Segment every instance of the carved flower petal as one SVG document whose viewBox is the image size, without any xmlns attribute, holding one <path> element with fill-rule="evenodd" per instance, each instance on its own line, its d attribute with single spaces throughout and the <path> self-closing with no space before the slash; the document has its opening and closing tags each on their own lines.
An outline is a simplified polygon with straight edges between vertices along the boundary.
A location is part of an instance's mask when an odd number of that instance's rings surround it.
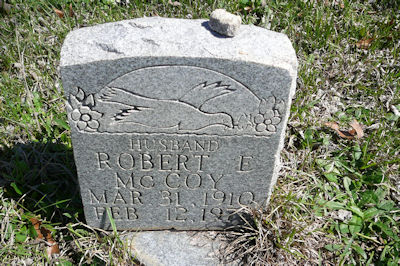
<svg viewBox="0 0 400 266">
<path fill-rule="evenodd" d="M 270 118 L 274 117 L 274 111 L 273 110 L 269 110 L 264 114 L 264 118 L 267 119 L 272 119 Z"/>
<path fill-rule="evenodd" d="M 78 121 L 81 115 L 79 111 L 80 110 L 75 109 L 71 112 L 71 116 L 72 120 L 77 121 Z"/>
<path fill-rule="evenodd" d="M 91 109 L 90 113 L 89 113 L 92 118 L 92 119 L 97 120 L 101 117 L 102 117 L 102 114 L 96 111 L 92 110 Z"/>
<path fill-rule="evenodd" d="M 272 124 L 275 125 L 279 124 L 279 123 L 281 120 L 281 118 L 279 117 L 273 117 L 271 120 Z"/>
<path fill-rule="evenodd" d="M 267 130 L 271 132 L 275 132 L 276 131 L 276 127 L 273 125 L 268 125 L 267 128 Z"/>
<path fill-rule="evenodd" d="M 79 121 L 77 124 L 77 125 L 80 130 L 84 130 L 87 126 L 87 123 L 83 121 Z"/>
<path fill-rule="evenodd" d="M 88 122 L 88 126 L 93 129 L 97 129 L 99 126 L 99 122 L 95 120 L 92 120 Z"/>
<path fill-rule="evenodd" d="M 81 104 L 74 95 L 71 94 L 69 98 L 69 102 L 67 102 L 71 105 L 72 109 L 78 109 L 81 105 Z"/>
<path fill-rule="evenodd" d="M 89 107 L 87 106 L 81 106 L 83 107 L 79 108 L 79 110 L 81 113 L 82 114 L 90 114 L 91 111 Z"/>
</svg>

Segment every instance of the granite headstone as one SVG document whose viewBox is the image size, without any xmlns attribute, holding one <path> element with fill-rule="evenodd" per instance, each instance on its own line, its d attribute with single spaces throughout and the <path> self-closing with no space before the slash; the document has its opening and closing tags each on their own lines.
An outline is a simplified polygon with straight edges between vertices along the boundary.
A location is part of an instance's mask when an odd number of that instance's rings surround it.
<svg viewBox="0 0 400 266">
<path fill-rule="evenodd" d="M 243 25 L 235 37 L 227 38 L 211 30 L 207 21 L 151 17 L 110 23 L 74 30 L 66 37 L 61 53 L 61 71 L 75 159 L 86 220 L 89 225 L 109 229 L 111 216 L 119 229 L 138 229 L 142 230 L 163 229 L 194 230 L 223 229 L 238 222 L 235 211 L 244 205 L 258 206 L 267 204 L 272 189 L 276 181 L 284 135 L 292 97 L 294 93 L 297 68 L 297 60 L 290 41 L 285 35 L 254 26 Z"/>
</svg>

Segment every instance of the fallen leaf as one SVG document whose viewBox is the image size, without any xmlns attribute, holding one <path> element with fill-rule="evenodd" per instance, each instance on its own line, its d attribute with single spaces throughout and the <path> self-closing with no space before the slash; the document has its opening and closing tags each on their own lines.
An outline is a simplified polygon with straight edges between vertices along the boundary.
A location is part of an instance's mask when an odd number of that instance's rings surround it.
<svg viewBox="0 0 400 266">
<path fill-rule="evenodd" d="M 339 130 L 339 125 L 335 122 L 326 122 L 325 125 L 326 126 L 331 128 L 335 130 Z"/>
<path fill-rule="evenodd" d="M 352 129 L 348 131 L 350 134 L 354 136 L 355 134 L 356 136 L 356 131 L 353 129 Z"/>
<path fill-rule="evenodd" d="M 350 131 L 340 130 L 340 129 L 339 125 L 335 122 L 328 122 L 324 124 L 326 126 L 336 131 L 336 132 L 340 137 L 348 139 L 352 139 L 356 138 L 359 139 L 363 137 L 364 135 L 363 129 L 362 128 L 360 124 L 355 120 L 353 120 L 350 124 L 350 126 L 354 129 L 348 130 Z"/>
<path fill-rule="evenodd" d="M 55 8 L 53 9 L 55 13 L 60 17 L 58 18 L 63 18 L 64 16 L 64 12 Z"/>
<path fill-rule="evenodd" d="M 30 220 L 37 234 L 38 235 L 36 239 L 42 239 L 44 238 L 42 233 L 40 229 L 41 222 L 37 219 L 35 218 L 31 218 Z"/>
<path fill-rule="evenodd" d="M 75 15 L 72 7 L 72 2 L 69 7 L 69 16 L 72 17 Z"/>
<path fill-rule="evenodd" d="M 52 239 L 50 240 L 48 240 L 47 243 L 48 247 L 46 248 L 46 252 L 49 258 L 50 258 L 55 254 L 60 254 L 60 250 L 58 245 L 57 242 L 56 242 Z"/>
<path fill-rule="evenodd" d="M 245 8 L 244 6 L 244 10 L 250 12 L 252 11 L 252 8 L 250 6 L 246 6 Z"/>
<path fill-rule="evenodd" d="M 176 6 L 181 6 L 181 3 L 177 1 L 173 1 L 173 2 L 170 0 L 167 2 L 171 5 Z"/>
<path fill-rule="evenodd" d="M 46 252 L 49 258 L 51 258 L 53 254 L 59 254 L 60 252 L 59 247 L 56 241 L 53 239 L 50 231 L 44 227 L 41 226 L 41 221 L 35 218 L 31 218 L 30 220 L 38 236 L 37 236 L 36 240 L 45 240 L 46 246 L 47 244 Z"/>
<path fill-rule="evenodd" d="M 358 122 L 357 120 L 353 120 L 350 124 L 350 126 L 354 129 L 350 131 L 353 133 L 355 130 L 355 137 L 359 139 L 363 137 L 364 135 L 364 134 L 363 130 L 361 126 Z"/>
<path fill-rule="evenodd" d="M 366 38 L 362 39 L 356 43 L 356 47 L 362 49 L 367 49 L 369 48 L 371 44 L 374 39 L 375 38 Z"/>
</svg>

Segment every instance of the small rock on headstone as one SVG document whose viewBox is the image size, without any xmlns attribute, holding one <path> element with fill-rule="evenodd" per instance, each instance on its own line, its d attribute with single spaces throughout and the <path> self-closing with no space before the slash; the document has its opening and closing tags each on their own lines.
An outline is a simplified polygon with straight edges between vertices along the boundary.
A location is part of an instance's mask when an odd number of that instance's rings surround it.
<svg viewBox="0 0 400 266">
<path fill-rule="evenodd" d="M 226 11 L 227 10 L 221 9 L 216 9 L 211 13 L 209 23 L 210 28 L 215 31 L 225 36 L 234 37 L 238 32 L 241 24 L 241 20 L 240 16 L 235 15 Z"/>
</svg>

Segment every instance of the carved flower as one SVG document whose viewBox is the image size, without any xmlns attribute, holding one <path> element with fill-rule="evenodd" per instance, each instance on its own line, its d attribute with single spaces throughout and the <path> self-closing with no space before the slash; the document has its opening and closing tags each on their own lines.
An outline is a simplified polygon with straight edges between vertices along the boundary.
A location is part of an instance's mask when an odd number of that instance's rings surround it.
<svg viewBox="0 0 400 266">
<path fill-rule="evenodd" d="M 273 96 L 269 97 L 261 100 L 259 108 L 259 113 L 254 116 L 255 130 L 258 132 L 263 132 L 267 131 L 272 133 L 277 131 L 276 126 L 282 121 L 281 115 L 283 114 L 285 105 L 284 101 L 276 102 L 276 98 Z"/>
<path fill-rule="evenodd" d="M 102 114 L 98 112 L 91 109 L 90 107 L 94 105 L 93 94 L 86 97 L 83 91 L 79 87 L 76 95 L 71 94 L 69 98 L 69 104 L 66 106 L 69 108 L 71 118 L 76 124 L 79 130 L 82 130 L 92 132 L 97 131 L 100 125 L 98 120 L 102 117 Z M 82 103 L 85 102 L 85 105 Z"/>
<path fill-rule="evenodd" d="M 77 122 L 77 126 L 80 130 L 95 131 L 96 131 L 99 126 L 99 124 L 98 119 L 102 116 L 100 113 L 90 109 L 88 106 L 81 106 L 81 107 L 72 111 L 71 116 L 72 120 Z"/>
</svg>

